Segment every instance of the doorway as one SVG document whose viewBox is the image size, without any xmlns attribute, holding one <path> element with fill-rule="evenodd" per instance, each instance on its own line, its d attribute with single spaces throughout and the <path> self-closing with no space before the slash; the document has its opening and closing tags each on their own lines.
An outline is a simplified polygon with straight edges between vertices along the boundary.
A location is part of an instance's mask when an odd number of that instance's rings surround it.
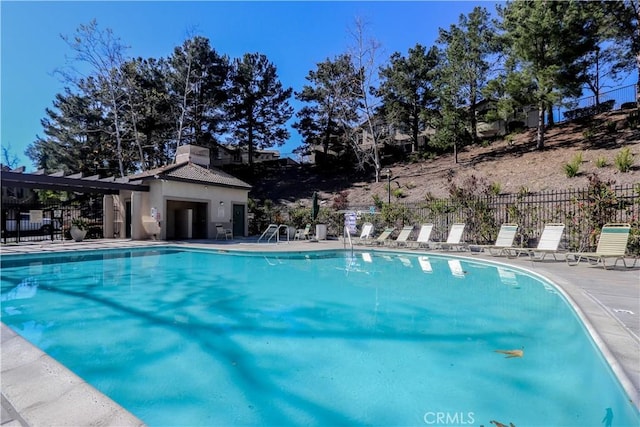
<svg viewBox="0 0 640 427">
<path fill-rule="evenodd" d="M 183 239 L 203 239 L 207 238 L 207 203 L 173 200 L 168 200 L 167 203 L 165 221 L 167 225 L 166 236 L 166 240 Z"/>
<path fill-rule="evenodd" d="M 245 228 L 245 206 L 238 204 L 233 204 L 232 220 L 233 230 L 233 236 L 244 236 Z"/>
</svg>

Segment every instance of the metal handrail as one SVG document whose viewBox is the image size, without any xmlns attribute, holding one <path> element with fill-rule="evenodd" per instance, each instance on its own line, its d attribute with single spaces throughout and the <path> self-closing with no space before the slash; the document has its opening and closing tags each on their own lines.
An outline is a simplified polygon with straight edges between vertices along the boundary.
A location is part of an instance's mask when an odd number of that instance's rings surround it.
<svg viewBox="0 0 640 427">
<path fill-rule="evenodd" d="M 279 230 L 279 226 L 275 224 L 270 224 L 267 228 L 258 239 L 258 244 L 271 230 L 271 234 L 267 240 L 268 243 L 278 231 Z"/>
<path fill-rule="evenodd" d="M 258 243 L 269 233 L 270 233 L 266 241 L 268 244 L 272 240 L 275 235 L 276 239 L 276 243 L 280 243 L 280 229 L 285 228 L 287 237 L 287 243 L 289 243 L 290 239 L 288 231 L 288 225 L 284 224 L 270 224 L 267 228 L 258 239 Z"/>
<path fill-rule="evenodd" d="M 287 237 L 287 243 L 291 242 L 290 241 L 290 239 L 288 230 L 289 226 L 285 224 L 280 224 L 277 229 L 276 232 L 277 240 L 278 244 L 280 240 L 279 238 L 280 234 L 280 229 L 284 227 L 286 232 L 285 233 Z"/>
<path fill-rule="evenodd" d="M 346 248 L 347 239 L 350 245 L 351 251 L 352 256 L 354 251 L 353 243 L 351 239 L 351 237 L 349 229 L 346 225 L 344 228 L 343 242 L 343 246 L 345 250 Z"/>
</svg>

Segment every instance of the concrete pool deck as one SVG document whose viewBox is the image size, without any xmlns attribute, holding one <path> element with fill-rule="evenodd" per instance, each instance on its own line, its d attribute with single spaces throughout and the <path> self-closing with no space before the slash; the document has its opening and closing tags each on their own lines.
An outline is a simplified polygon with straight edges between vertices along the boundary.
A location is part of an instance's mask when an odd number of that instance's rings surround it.
<svg viewBox="0 0 640 427">
<path fill-rule="evenodd" d="M 546 260 L 534 262 L 525 257 L 514 259 L 495 257 L 482 253 L 435 251 L 436 254 L 445 254 L 514 266 L 545 277 L 557 285 L 574 304 L 578 313 L 587 326 L 636 407 L 640 407 L 640 265 L 628 270 L 620 265 L 611 271 L 584 263 L 571 268 L 563 261 Z M 78 425 L 100 425 L 139 426 L 145 424 L 107 397 L 103 395 L 53 359 L 1 324 L 1 426 Z M 344 249 L 345 245 L 339 240 L 313 241 L 296 241 L 276 243 L 256 243 L 254 239 L 222 241 L 194 241 L 182 242 L 140 241 L 104 239 L 79 242 L 41 242 L 1 246 L 1 255 L 30 254 L 100 249 L 164 246 L 164 245 L 240 251 L 286 252 Z M 355 250 L 372 251 L 394 251 L 387 247 L 356 246 Z M 404 250 L 414 253 L 430 252 L 429 251 Z"/>
</svg>

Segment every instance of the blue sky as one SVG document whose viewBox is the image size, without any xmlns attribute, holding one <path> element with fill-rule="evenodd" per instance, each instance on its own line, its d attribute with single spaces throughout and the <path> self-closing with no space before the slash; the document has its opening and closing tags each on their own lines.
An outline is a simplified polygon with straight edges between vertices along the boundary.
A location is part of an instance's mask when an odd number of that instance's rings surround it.
<svg viewBox="0 0 640 427">
<path fill-rule="evenodd" d="M 283 2 L 260 1 L 248 2 L 198 1 L 194 2 L 142 1 L 92 1 L 42 2 L 1 0 L 0 4 L 1 26 L 1 111 L 1 142 L 30 172 L 35 169 L 23 151 L 43 132 L 39 121 L 45 117 L 45 108 L 51 107 L 55 94 L 63 91 L 63 85 L 53 73 L 56 68 L 63 67 L 71 52 L 59 35 L 71 35 L 79 25 L 88 23 L 95 18 L 102 29 L 109 28 L 129 47 L 129 57 L 166 57 L 190 35 L 206 36 L 218 52 L 234 58 L 250 52 L 264 53 L 275 65 L 283 84 L 297 91 L 305 84 L 308 72 L 315 69 L 317 63 L 345 52 L 353 42 L 347 31 L 358 17 L 367 23 L 367 34 L 381 43 L 381 56 L 386 58 L 396 51 L 406 54 L 409 49 L 419 43 L 429 47 L 435 43 L 439 29 L 458 23 L 459 14 L 467 14 L 480 4 L 494 14 L 496 3 L 487 1 L 423 1 Z M 291 139 L 283 146 L 278 148 L 284 157 L 300 144 L 300 137 L 295 130 L 291 130 Z M 292 102 L 296 110 L 299 104 Z"/>
</svg>

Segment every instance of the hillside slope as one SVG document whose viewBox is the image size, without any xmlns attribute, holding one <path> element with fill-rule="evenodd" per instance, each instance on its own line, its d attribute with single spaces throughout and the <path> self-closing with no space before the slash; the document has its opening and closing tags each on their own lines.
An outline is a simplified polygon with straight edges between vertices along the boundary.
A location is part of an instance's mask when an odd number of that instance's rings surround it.
<svg viewBox="0 0 640 427">
<path fill-rule="evenodd" d="M 532 192 L 556 189 L 575 188 L 586 188 L 589 174 L 596 173 L 601 179 L 620 184 L 640 183 L 640 128 L 630 128 L 627 123 L 628 111 L 615 111 L 602 114 L 585 123 L 566 123 L 554 126 L 546 132 L 545 151 L 535 150 L 535 128 L 517 135 L 511 141 L 499 140 L 485 146 L 467 147 L 460 152 L 457 165 L 452 154 L 440 156 L 434 159 L 413 163 L 398 163 L 384 166 L 392 171 L 391 190 L 402 189 L 403 197 L 397 200 L 392 194 L 392 201 L 414 202 L 421 201 L 430 196 L 437 197 L 448 197 L 447 187 L 451 181 L 459 185 L 468 177 L 474 176 L 499 187 L 502 193 L 515 193 L 524 188 Z M 348 191 L 348 205 L 372 205 L 375 196 L 386 202 L 388 197 L 386 176 L 377 184 L 372 176 L 364 177 L 355 173 L 341 176 L 318 172 L 314 166 L 304 165 L 299 167 L 277 171 L 255 183 L 250 196 L 256 199 L 270 199 L 277 203 L 308 205 L 313 191 L 318 191 L 321 199 L 330 203 L 339 192 Z M 622 147 L 629 147 L 634 157 L 634 164 L 630 172 L 624 173 L 617 172 L 614 161 Z M 578 176 L 571 178 L 566 177 L 564 166 L 572 161 L 578 153 L 583 154 Z M 606 167 L 596 167 L 597 159 L 606 159 Z"/>
</svg>

